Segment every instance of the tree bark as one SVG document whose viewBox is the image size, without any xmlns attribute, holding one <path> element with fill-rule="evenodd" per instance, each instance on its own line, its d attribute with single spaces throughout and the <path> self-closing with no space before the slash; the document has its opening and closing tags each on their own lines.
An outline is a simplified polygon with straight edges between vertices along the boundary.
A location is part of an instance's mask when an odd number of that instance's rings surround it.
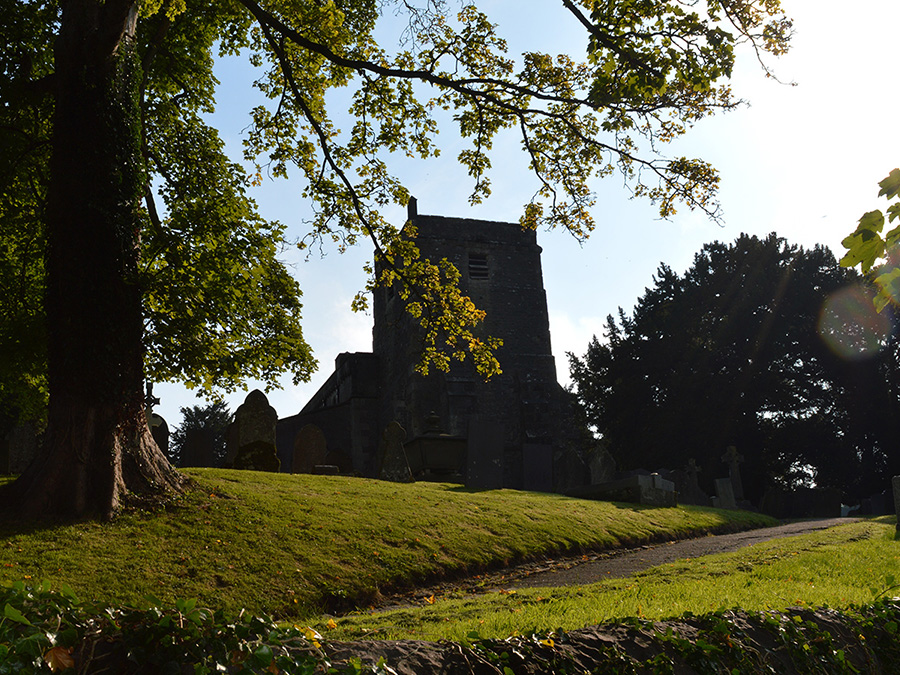
<svg viewBox="0 0 900 675">
<path fill-rule="evenodd" d="M 142 218 L 141 201 L 145 185 L 141 155 L 140 66 L 133 44 L 138 4 L 132 0 L 65 0 L 55 55 L 57 89 L 47 219 L 49 247 L 47 257 L 48 287 L 45 301 L 48 316 L 50 405 L 43 451 L 5 495 L 17 509 L 28 514 L 112 516 L 127 493 L 154 496 L 181 488 L 182 480 L 152 439 L 144 412 L 141 291 L 137 274 Z"/>
</svg>

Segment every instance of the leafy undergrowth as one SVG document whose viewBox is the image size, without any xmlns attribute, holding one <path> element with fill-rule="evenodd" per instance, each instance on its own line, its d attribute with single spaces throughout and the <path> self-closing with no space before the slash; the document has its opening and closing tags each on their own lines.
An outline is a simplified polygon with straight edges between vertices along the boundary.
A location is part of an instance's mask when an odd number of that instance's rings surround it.
<svg viewBox="0 0 900 675">
<path fill-rule="evenodd" d="M 0 583 L 48 579 L 57 588 L 67 583 L 81 598 L 111 606 L 139 605 L 148 594 L 172 605 L 176 598 L 197 598 L 199 605 L 236 613 L 243 609 L 284 619 L 306 619 L 327 610 L 337 612 L 368 605 L 383 590 L 408 588 L 443 578 L 451 578 L 550 554 L 618 547 L 713 532 L 733 531 L 772 524 L 773 520 L 754 514 L 691 507 L 652 508 L 506 490 L 470 491 L 455 485 L 424 483 L 408 485 L 365 479 L 197 469 L 185 471 L 195 479 L 198 487 L 161 510 L 128 510 L 110 523 L 0 522 Z"/>
<path fill-rule="evenodd" d="M 792 609 L 786 612 L 721 612 L 657 623 L 635 618 L 568 633 L 562 630 L 496 640 L 473 634 L 460 643 L 384 642 L 328 643 L 309 628 L 276 626 L 270 619 L 243 614 L 235 618 L 199 607 L 195 601 L 177 601 L 174 607 L 104 609 L 79 601 L 70 588 L 54 593 L 47 582 L 36 588 L 17 583 L 0 591 L 0 673 L 80 672 L 143 673 L 377 673 L 403 675 L 442 672 L 507 675 L 581 673 L 621 674 L 690 672 L 743 674 L 776 673 L 883 673 L 900 671 L 900 644 L 897 640 L 900 602 L 884 600 L 843 611 Z"/>
</svg>

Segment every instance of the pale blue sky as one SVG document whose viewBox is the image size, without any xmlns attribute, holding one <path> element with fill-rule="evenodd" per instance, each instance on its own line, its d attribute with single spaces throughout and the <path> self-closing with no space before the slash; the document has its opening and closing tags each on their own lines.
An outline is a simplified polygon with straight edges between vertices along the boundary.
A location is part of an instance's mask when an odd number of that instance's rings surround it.
<svg viewBox="0 0 900 675">
<path fill-rule="evenodd" d="M 569 381 L 565 352 L 583 353 L 592 335 L 601 333 L 605 317 L 621 306 L 629 312 L 662 261 L 682 273 L 703 244 L 715 240 L 731 242 L 742 232 L 761 235 L 774 231 L 792 243 L 810 246 L 820 242 L 842 256 L 841 239 L 852 231 L 863 212 L 879 206 L 877 182 L 900 163 L 900 136 L 897 125 L 900 95 L 896 82 L 896 31 L 900 29 L 900 3 L 895 0 L 782 0 L 788 14 L 794 18 L 796 32 L 791 53 L 771 63 L 779 77 L 798 86 L 785 86 L 765 77 L 749 53 L 740 61 L 732 80 L 733 89 L 750 106 L 703 122 L 665 154 L 700 156 L 719 168 L 724 224 L 719 226 L 698 213 L 682 211 L 669 221 L 661 221 L 650 204 L 631 199 L 619 176 L 597 183 L 596 232 L 582 247 L 564 232 L 539 232 L 554 348 L 560 382 Z M 352 313 L 349 302 L 366 281 L 361 267 L 371 254 L 371 246 L 365 244 L 343 255 L 331 250 L 325 258 L 305 260 L 293 253 L 289 259 L 304 293 L 303 326 L 321 366 L 311 383 L 294 388 L 286 375 L 283 388 L 267 395 L 281 417 L 296 414 L 331 372 L 335 355 L 343 351 L 371 351 L 371 316 Z M 515 221 L 534 189 L 516 140 L 497 144 L 492 198 L 474 208 L 466 202 L 471 183 L 455 161 L 454 136 L 451 130 L 440 137 L 446 148 L 439 160 L 401 163 L 400 174 L 418 200 L 419 213 Z M 584 33 L 553 0 L 489 0 L 478 4 L 499 26 L 514 53 L 528 47 L 583 55 Z M 221 87 L 216 122 L 231 153 L 237 158 L 253 95 L 247 88 L 248 66 L 235 60 L 220 64 Z M 280 219 L 299 237 L 310 208 L 302 200 L 300 182 L 267 181 L 252 193 L 265 217 Z M 179 408 L 199 402 L 179 385 L 157 384 L 154 392 L 163 399 L 157 410 L 173 426 L 180 422 Z M 232 411 L 242 402 L 246 392 L 227 397 Z M 402 208 L 387 212 L 400 225 L 406 217 Z"/>
</svg>

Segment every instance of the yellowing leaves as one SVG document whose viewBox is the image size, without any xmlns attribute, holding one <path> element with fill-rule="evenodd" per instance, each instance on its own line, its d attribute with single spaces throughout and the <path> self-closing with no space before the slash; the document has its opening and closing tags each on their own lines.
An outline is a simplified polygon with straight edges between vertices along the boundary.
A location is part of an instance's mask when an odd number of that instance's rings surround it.
<svg viewBox="0 0 900 675">
<path fill-rule="evenodd" d="M 72 648 L 65 648 L 60 646 L 56 646 L 48 650 L 43 656 L 44 661 L 53 672 L 58 672 L 66 670 L 75 666 L 74 660 L 72 656 Z"/>
<path fill-rule="evenodd" d="M 895 168 L 890 172 L 889 176 L 879 182 L 880 190 L 877 196 L 884 196 L 889 199 L 892 199 L 896 197 L 900 194 L 900 169 Z"/>
<path fill-rule="evenodd" d="M 321 648 L 321 644 L 322 636 L 316 631 L 310 627 L 306 627 L 302 629 L 302 630 L 307 640 L 316 648 Z"/>
</svg>

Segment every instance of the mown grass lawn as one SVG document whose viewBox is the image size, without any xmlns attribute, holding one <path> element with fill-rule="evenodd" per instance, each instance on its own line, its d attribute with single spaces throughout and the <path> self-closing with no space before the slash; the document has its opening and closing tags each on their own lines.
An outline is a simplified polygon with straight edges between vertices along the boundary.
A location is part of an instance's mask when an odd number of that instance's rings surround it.
<svg viewBox="0 0 900 675">
<path fill-rule="evenodd" d="M 307 476 L 206 469 L 186 470 L 198 486 L 167 508 L 153 512 L 127 511 L 110 523 L 0 522 L 0 582 L 49 580 L 56 589 L 66 583 L 81 599 L 112 605 L 140 605 L 148 595 L 170 604 L 176 599 L 197 599 L 202 606 L 232 611 L 247 610 L 296 621 L 314 619 L 325 609 L 363 607 L 383 589 L 406 587 L 444 577 L 482 570 L 550 553 L 615 547 L 714 531 L 731 531 L 775 523 L 764 516 L 694 507 L 650 508 L 507 490 L 470 491 L 454 485 L 423 483 L 409 485 L 354 478 Z"/>
<path fill-rule="evenodd" d="M 513 592 L 504 589 L 475 597 L 434 597 L 434 604 L 389 612 L 340 617 L 331 625 L 322 620 L 316 627 L 332 639 L 378 638 L 464 641 L 473 632 L 487 638 L 503 638 L 542 629 L 576 629 L 626 617 L 666 619 L 689 613 L 702 614 L 723 609 L 782 610 L 792 606 L 840 608 L 872 602 L 891 577 L 900 581 L 900 541 L 896 541 L 893 516 L 843 525 L 811 534 L 769 541 L 731 553 L 708 556 L 662 565 L 624 579 L 615 579 L 583 587 L 524 589 Z M 900 596 L 900 588 L 887 593 Z"/>
</svg>

